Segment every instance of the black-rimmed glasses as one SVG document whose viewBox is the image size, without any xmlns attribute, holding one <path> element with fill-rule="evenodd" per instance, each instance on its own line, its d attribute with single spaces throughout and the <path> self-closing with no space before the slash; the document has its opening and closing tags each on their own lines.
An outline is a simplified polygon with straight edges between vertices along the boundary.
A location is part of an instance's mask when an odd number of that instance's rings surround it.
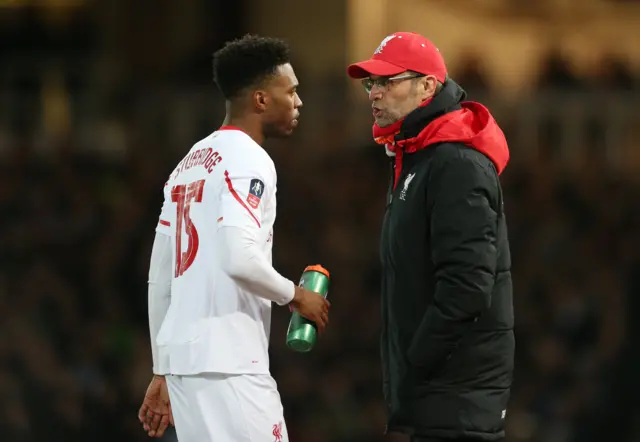
<svg viewBox="0 0 640 442">
<path fill-rule="evenodd" d="M 387 77 L 379 77 L 374 79 L 369 77 L 362 79 L 361 82 L 366 92 L 370 93 L 374 85 L 380 88 L 386 88 L 391 82 L 407 80 L 407 79 L 418 78 L 424 76 L 423 74 L 408 73 L 404 74 L 401 74 L 397 76 Z"/>
</svg>

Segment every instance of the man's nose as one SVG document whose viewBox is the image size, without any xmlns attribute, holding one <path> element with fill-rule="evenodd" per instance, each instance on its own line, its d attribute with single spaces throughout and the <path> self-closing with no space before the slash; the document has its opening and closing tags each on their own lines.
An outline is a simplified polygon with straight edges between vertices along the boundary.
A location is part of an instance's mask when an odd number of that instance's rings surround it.
<svg viewBox="0 0 640 442">
<path fill-rule="evenodd" d="M 382 95 L 382 88 L 376 85 L 373 85 L 369 93 L 369 100 L 371 101 L 375 101 L 376 99 L 380 99 Z"/>
</svg>

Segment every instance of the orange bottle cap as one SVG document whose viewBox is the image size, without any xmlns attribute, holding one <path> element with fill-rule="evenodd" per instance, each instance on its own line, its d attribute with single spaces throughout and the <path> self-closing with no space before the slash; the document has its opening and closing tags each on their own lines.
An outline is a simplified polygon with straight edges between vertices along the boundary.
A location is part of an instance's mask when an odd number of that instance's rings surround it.
<svg viewBox="0 0 640 442">
<path fill-rule="evenodd" d="M 323 274 L 328 278 L 330 278 L 330 274 L 329 271 L 320 265 L 309 265 L 311 266 L 307 266 L 304 270 L 304 272 L 309 271 L 315 271 Z"/>
</svg>

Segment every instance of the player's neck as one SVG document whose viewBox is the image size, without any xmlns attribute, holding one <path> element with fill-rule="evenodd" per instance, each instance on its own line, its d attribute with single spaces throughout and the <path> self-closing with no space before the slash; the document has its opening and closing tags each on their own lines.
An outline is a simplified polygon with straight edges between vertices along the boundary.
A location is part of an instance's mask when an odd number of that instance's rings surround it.
<svg viewBox="0 0 640 442">
<path fill-rule="evenodd" d="M 226 110 L 226 115 L 222 125 L 225 126 L 232 126 L 242 130 L 254 140 L 258 144 L 262 146 L 264 139 L 264 135 L 262 129 L 262 125 L 259 119 L 255 118 L 250 114 L 246 114 L 239 115 L 234 112 L 229 103 L 227 103 Z"/>
</svg>

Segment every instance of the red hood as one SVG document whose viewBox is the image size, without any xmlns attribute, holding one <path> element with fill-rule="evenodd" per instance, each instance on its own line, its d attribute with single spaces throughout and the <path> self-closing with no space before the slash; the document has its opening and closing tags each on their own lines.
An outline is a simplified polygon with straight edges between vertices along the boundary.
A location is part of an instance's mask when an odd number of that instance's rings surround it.
<svg viewBox="0 0 640 442">
<path fill-rule="evenodd" d="M 404 123 L 403 119 L 390 126 L 382 128 L 374 123 L 373 134 L 376 143 L 385 145 L 389 151 L 395 153 L 396 161 L 394 189 L 402 170 L 402 158 L 404 153 L 413 153 L 434 144 L 446 142 L 455 142 L 462 143 L 477 150 L 485 155 L 495 164 L 498 174 L 502 173 L 508 163 L 510 155 L 506 139 L 504 134 L 487 108 L 481 104 L 476 102 L 465 101 L 460 103 L 461 109 L 446 113 L 432 121 L 419 132 L 417 136 L 411 138 L 396 140 L 396 136 L 400 133 Z M 420 107 L 426 107 L 432 100 L 428 100 Z"/>
<path fill-rule="evenodd" d="M 504 134 L 487 108 L 480 103 L 467 101 L 461 103 L 462 109 L 444 115 L 432 121 L 416 138 L 420 140 L 423 148 L 433 144 L 445 142 L 460 142 L 479 151 L 492 160 L 499 174 L 505 169 L 510 157 L 507 141 Z M 406 140 L 410 145 L 410 140 Z"/>
</svg>

